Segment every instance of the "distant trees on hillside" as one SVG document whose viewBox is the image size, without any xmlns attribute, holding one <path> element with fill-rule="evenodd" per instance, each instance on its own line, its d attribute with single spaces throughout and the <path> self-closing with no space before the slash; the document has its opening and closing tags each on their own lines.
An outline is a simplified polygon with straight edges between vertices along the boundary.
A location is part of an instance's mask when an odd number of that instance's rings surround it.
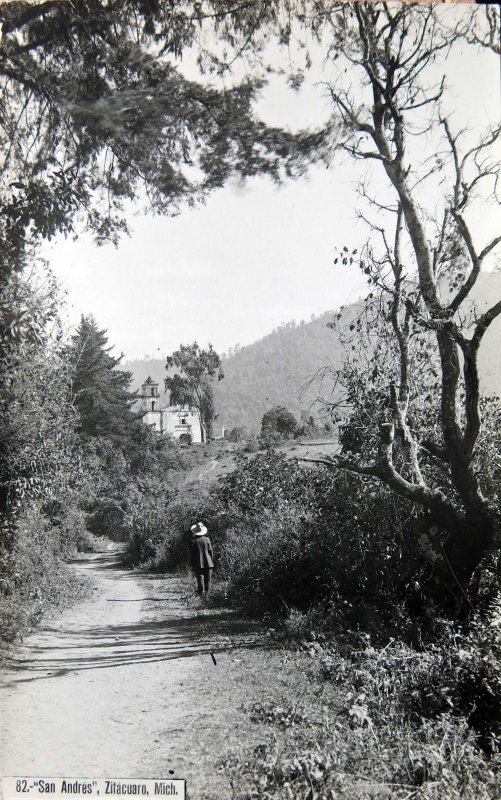
<svg viewBox="0 0 501 800">
<path fill-rule="evenodd" d="M 321 429 L 327 421 L 324 414 L 318 412 L 315 405 L 316 398 L 336 402 L 341 396 L 340 386 L 333 388 L 333 374 L 341 367 L 349 342 L 343 344 L 336 330 L 329 329 L 328 324 L 334 320 L 336 311 L 328 311 L 311 321 L 282 326 L 254 343 L 237 348 L 220 358 L 225 379 L 213 384 L 215 411 L 226 428 L 245 427 L 251 433 L 259 433 L 262 415 L 274 405 L 284 405 L 299 419 L 304 409 L 312 409 L 305 413 L 314 416 Z M 501 371 L 496 349 L 501 330 L 499 317 L 487 332 L 479 356 L 480 377 L 484 393 L 501 395 Z M 126 366 L 133 374 L 133 385 L 139 387 L 149 375 L 161 383 L 165 375 L 165 361 L 158 359 L 130 361 Z M 494 273 L 482 273 L 475 288 L 479 304 L 485 305 L 492 295 L 499 292 L 501 275 Z M 364 308 L 361 302 L 345 306 L 338 325 L 347 330 L 355 322 Z M 316 373 L 320 381 L 310 381 Z"/>
<path fill-rule="evenodd" d="M 328 311 L 311 321 L 283 325 L 252 344 L 236 348 L 227 355 L 221 357 L 221 367 L 224 373 L 224 380 L 212 382 L 215 411 L 226 428 L 244 427 L 253 435 L 259 432 L 263 414 L 273 406 L 284 405 L 299 419 L 303 409 L 312 409 L 309 413 L 318 416 L 314 404 L 317 397 L 332 398 L 332 371 L 341 365 L 343 357 L 343 348 L 336 333 L 328 328 L 328 323 L 333 320 L 335 311 Z M 149 375 L 160 383 L 165 379 L 165 361 L 158 359 L 129 361 L 126 366 L 133 374 L 133 385 L 139 387 Z M 350 324 L 359 311 L 358 304 L 345 307 L 342 319 Z M 322 368 L 325 375 L 324 384 L 312 383 L 311 378 Z M 323 369 L 328 363 L 330 371 Z"/>
<path fill-rule="evenodd" d="M 336 334 L 326 326 L 335 316 L 332 310 L 309 322 L 293 323 L 281 326 L 253 344 L 241 347 L 222 361 L 226 379 L 221 384 L 213 386 L 216 408 L 227 427 L 245 427 L 257 433 L 260 429 L 263 414 L 275 406 L 286 406 L 298 420 L 304 408 L 310 408 L 318 396 L 331 397 L 332 387 L 331 372 L 322 385 L 310 383 L 314 375 L 328 363 L 333 370 L 343 362 L 343 348 Z M 349 305 L 343 312 L 343 319 L 350 323 L 357 313 L 357 305 Z M 317 415 L 314 407 L 311 414 Z"/>
</svg>

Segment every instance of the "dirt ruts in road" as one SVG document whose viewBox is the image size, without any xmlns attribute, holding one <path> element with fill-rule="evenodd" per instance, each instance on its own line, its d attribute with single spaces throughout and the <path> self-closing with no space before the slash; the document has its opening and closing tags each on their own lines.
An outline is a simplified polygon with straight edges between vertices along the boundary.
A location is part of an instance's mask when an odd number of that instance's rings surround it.
<svg viewBox="0 0 501 800">
<path fill-rule="evenodd" d="M 209 473 L 214 470 L 217 466 L 218 462 L 217 458 L 213 458 L 210 462 L 209 466 L 207 467 L 199 473 L 199 480 L 200 480 L 204 479 L 207 475 Z"/>
<path fill-rule="evenodd" d="M 44 623 L 16 649 L 2 674 L 0 694 L 1 734 L 0 742 L 1 768 L 4 775 L 119 777 L 187 777 L 192 783 L 191 797 L 208 797 L 204 775 L 213 772 L 229 728 L 239 728 L 238 712 L 232 708 L 227 676 L 241 660 L 240 648 L 248 648 L 259 642 L 262 633 L 258 625 L 240 621 L 233 613 L 199 609 L 187 603 L 187 587 L 184 579 L 173 576 L 140 575 L 123 567 L 120 553 L 110 552 L 82 556 L 73 567 L 90 575 L 94 582 L 92 597 Z M 211 777 L 215 792 L 219 780 Z"/>
</svg>

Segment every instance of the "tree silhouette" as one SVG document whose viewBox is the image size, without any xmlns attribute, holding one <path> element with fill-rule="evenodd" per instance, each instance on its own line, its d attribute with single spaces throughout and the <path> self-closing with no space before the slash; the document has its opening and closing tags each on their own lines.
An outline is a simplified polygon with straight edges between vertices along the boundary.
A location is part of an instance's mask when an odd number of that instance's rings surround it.
<svg viewBox="0 0 501 800">
<path fill-rule="evenodd" d="M 501 240 L 497 233 L 481 246 L 475 224 L 480 208 L 484 221 L 499 184 L 499 162 L 494 154 L 501 130 L 497 124 L 472 138 L 453 130 L 453 119 L 444 112 L 447 86 L 440 59 L 467 36 L 463 23 L 448 27 L 434 6 L 352 4 L 338 11 L 334 23 L 336 49 L 329 52 L 336 71 L 329 87 L 331 101 L 347 132 L 338 146 L 356 162 L 370 162 L 384 180 L 385 194 L 364 180 L 361 193 L 370 210 L 359 213 L 369 237 L 362 248 L 341 247 L 337 261 L 341 266 L 358 265 L 372 286 L 365 313 L 352 323 L 345 338 L 351 354 L 339 376 L 352 417 L 345 430 L 342 455 L 321 462 L 379 479 L 399 495 L 423 508 L 430 518 L 430 533 L 437 559 L 459 584 L 466 582 L 482 559 L 500 546 L 501 532 L 499 510 L 482 489 L 477 453 L 482 424 L 478 370 L 478 352 L 486 331 L 501 311 L 501 301 L 494 299 L 485 310 L 475 305 L 474 290 L 482 269 Z"/>
<path fill-rule="evenodd" d="M 72 338 L 68 353 L 72 369 L 71 396 L 72 402 L 79 414 L 81 435 L 85 438 L 101 436 L 107 437 L 116 445 L 126 446 L 132 433 L 132 427 L 140 423 L 130 409 L 136 398 L 129 390 L 131 373 L 115 369 L 122 358 L 111 357 L 106 331 L 99 329 L 93 316 L 82 316 L 78 329 Z"/>
<path fill-rule="evenodd" d="M 218 381 L 224 377 L 221 368 L 220 357 L 209 343 L 208 349 L 204 350 L 196 342 L 191 345 L 181 345 L 179 349 L 166 359 L 166 370 L 176 367 L 182 371 L 166 377 L 164 386 L 170 391 L 170 402 L 175 405 L 185 406 L 196 412 L 199 418 L 202 435 L 202 441 L 207 441 L 212 436 L 212 427 L 215 416 L 213 393 L 211 382 L 217 376 Z"/>
</svg>

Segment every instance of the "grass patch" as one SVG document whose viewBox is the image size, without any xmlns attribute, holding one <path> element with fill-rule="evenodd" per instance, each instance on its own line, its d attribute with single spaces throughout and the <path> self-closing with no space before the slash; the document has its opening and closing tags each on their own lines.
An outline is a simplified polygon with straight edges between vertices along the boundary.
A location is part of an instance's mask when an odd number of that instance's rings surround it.
<svg viewBox="0 0 501 800">
<path fill-rule="evenodd" d="M 342 644 L 305 643 L 299 651 L 284 656 L 287 672 L 286 686 L 277 691 L 276 685 L 263 698 L 244 709 L 250 721 L 268 735 L 244 761 L 236 755 L 225 758 L 224 767 L 230 774 L 236 798 L 331 800 L 367 800 L 377 798 L 446 800 L 493 800 L 498 797 L 501 783 L 501 763 L 499 754 L 486 754 L 467 718 L 454 707 L 433 669 L 438 654 L 414 651 L 402 643 L 393 641 L 385 648 L 373 648 L 366 637 L 347 636 Z M 422 700 L 431 692 L 427 703 Z"/>
</svg>

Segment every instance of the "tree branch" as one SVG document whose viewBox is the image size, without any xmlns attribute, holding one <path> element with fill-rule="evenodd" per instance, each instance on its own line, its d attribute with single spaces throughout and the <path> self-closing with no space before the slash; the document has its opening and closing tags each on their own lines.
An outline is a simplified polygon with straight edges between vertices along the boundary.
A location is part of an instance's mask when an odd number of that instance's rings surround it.
<svg viewBox="0 0 501 800">
<path fill-rule="evenodd" d="M 45 0 L 47 1 L 38 4 L 34 4 L 17 18 L 13 18 L 10 22 L 6 21 L 3 26 L 3 35 L 8 34 L 21 28 L 28 24 L 32 21 L 46 15 L 47 13 L 55 8 L 61 8 L 63 4 L 60 0 Z M 6 11 L 9 10 L 7 5 Z"/>
</svg>

